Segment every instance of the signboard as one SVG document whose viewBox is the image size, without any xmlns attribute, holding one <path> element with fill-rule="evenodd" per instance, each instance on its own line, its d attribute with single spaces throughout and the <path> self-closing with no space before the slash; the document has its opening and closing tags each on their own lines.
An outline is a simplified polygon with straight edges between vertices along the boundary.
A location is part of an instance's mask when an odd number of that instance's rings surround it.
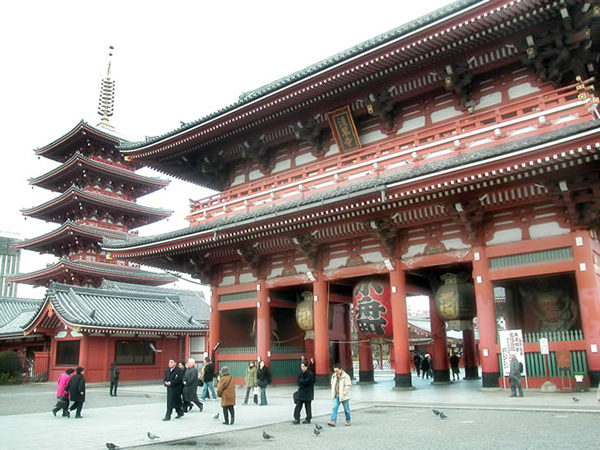
<svg viewBox="0 0 600 450">
<path fill-rule="evenodd" d="M 540 353 L 543 355 L 548 355 L 549 353 L 548 339 L 546 338 L 540 338 Z"/>
<path fill-rule="evenodd" d="M 344 107 L 327 113 L 327 117 L 332 131 L 333 136 L 341 152 L 359 149 L 361 148 L 359 137 L 354 122 L 349 105 Z"/>
<path fill-rule="evenodd" d="M 523 365 L 523 370 L 522 375 L 526 376 L 524 345 L 522 334 L 522 330 L 500 330 L 499 334 L 503 372 L 504 376 L 508 376 L 510 369 L 510 352 L 516 352 L 516 357 Z"/>
</svg>

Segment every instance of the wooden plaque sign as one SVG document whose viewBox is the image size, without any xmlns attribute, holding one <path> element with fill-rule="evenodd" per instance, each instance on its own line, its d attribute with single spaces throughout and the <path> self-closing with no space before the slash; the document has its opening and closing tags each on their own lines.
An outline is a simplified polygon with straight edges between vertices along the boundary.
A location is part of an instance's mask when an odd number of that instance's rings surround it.
<svg viewBox="0 0 600 450">
<path fill-rule="evenodd" d="M 557 365 L 559 369 L 570 369 L 571 367 L 571 358 L 570 351 L 566 350 L 562 350 L 564 351 L 556 351 L 556 357 Z"/>
</svg>

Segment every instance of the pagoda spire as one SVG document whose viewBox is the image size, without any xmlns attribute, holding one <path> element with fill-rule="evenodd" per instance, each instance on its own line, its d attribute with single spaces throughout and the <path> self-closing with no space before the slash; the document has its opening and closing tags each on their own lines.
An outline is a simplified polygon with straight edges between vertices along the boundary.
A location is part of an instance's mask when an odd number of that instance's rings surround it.
<svg viewBox="0 0 600 450">
<path fill-rule="evenodd" d="M 114 47 L 110 45 L 109 50 L 109 57 L 106 76 L 101 83 L 101 89 L 98 109 L 98 113 L 101 117 L 100 123 L 97 125 L 111 128 L 115 128 L 109 122 L 109 117 L 113 116 L 114 104 L 114 99 L 115 81 L 111 79 L 111 66 Z"/>
</svg>

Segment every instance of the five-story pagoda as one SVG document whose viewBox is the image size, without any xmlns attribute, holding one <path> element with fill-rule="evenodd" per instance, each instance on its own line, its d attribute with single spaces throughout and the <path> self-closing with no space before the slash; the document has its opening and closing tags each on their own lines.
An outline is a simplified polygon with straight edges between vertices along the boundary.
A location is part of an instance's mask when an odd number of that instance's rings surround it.
<svg viewBox="0 0 600 450">
<path fill-rule="evenodd" d="M 59 224 L 58 228 L 48 233 L 17 243 L 15 247 L 52 255 L 60 258 L 57 262 L 37 271 L 12 276 L 10 281 L 46 287 L 52 282 L 98 287 L 103 279 L 156 286 L 175 281 L 171 275 L 141 270 L 138 265 L 121 260 L 113 260 L 99 247 L 103 238 L 125 240 L 138 234 L 131 230 L 169 217 L 172 211 L 144 206 L 137 203 L 138 198 L 156 191 L 168 185 L 168 181 L 136 174 L 139 164 L 126 161 L 117 148 L 123 142 L 109 122 L 114 106 L 114 82 L 111 78 L 111 64 L 109 59 L 107 74 L 102 83 L 98 113 L 102 117 L 100 123 L 94 127 L 82 121 L 70 131 L 53 142 L 34 151 L 40 157 L 45 157 L 60 163 L 57 167 L 44 174 L 29 180 L 30 184 L 59 194 L 53 199 L 37 206 L 22 210 L 23 215 Z"/>
</svg>

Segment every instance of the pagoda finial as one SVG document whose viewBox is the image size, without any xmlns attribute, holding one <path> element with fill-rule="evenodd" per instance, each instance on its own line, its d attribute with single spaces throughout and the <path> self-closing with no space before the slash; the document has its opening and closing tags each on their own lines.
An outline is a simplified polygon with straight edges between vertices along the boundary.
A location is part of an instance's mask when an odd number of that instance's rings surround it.
<svg viewBox="0 0 600 450">
<path fill-rule="evenodd" d="M 99 102 L 98 113 L 101 117 L 99 125 L 111 128 L 115 128 L 109 123 L 109 117 L 113 116 L 114 104 L 115 81 L 111 79 L 111 65 L 114 47 L 110 45 L 109 50 L 109 58 L 106 76 L 101 83 L 101 89 Z"/>
</svg>

